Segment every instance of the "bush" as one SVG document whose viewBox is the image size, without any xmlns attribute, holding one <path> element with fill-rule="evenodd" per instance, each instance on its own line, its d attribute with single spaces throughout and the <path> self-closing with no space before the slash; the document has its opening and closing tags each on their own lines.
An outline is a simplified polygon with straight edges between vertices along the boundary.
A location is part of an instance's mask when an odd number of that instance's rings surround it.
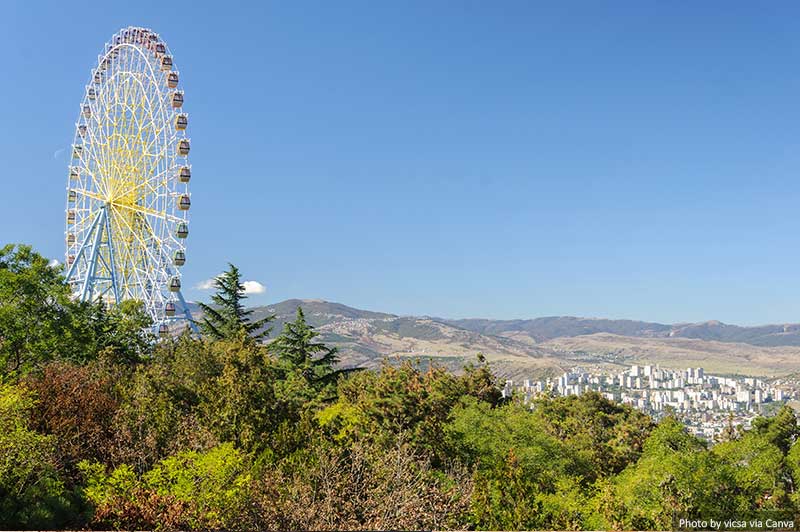
<svg viewBox="0 0 800 532">
<path fill-rule="evenodd" d="M 379 448 L 364 443 L 356 443 L 346 448 L 317 445 L 291 460 L 265 468 L 251 486 L 253 512 L 247 527 L 274 530 L 422 530 L 459 528 L 468 514 L 472 483 L 468 473 L 464 468 L 456 467 L 443 472 L 432 467 L 430 460 L 416 452 L 409 445 L 400 443 L 391 449 Z"/>
<path fill-rule="evenodd" d="M 35 403 L 33 395 L 23 387 L 0 384 L 0 529 L 38 528 L 53 528 L 63 526 L 74 518 L 75 511 L 70 496 L 58 475 L 55 454 L 56 439 L 52 436 L 45 436 L 30 429 L 28 420 Z"/>
<path fill-rule="evenodd" d="M 46 365 L 41 372 L 28 376 L 26 386 L 33 390 L 39 400 L 30 412 L 31 425 L 42 433 L 52 435 L 57 444 L 55 449 L 59 462 L 72 480 L 76 480 L 76 463 L 86 459 L 107 463 L 111 462 L 111 452 L 114 436 L 112 425 L 119 404 L 114 388 L 114 375 L 110 374 L 97 365 L 78 366 L 72 363 L 56 361 Z"/>
<path fill-rule="evenodd" d="M 202 453 L 186 451 L 161 461 L 140 477 L 130 466 L 124 464 L 108 472 L 101 464 L 84 461 L 79 466 L 86 479 L 85 496 L 95 508 L 93 524 L 97 526 L 132 529 L 162 529 L 166 528 L 211 529 L 233 528 L 239 525 L 250 478 L 246 458 L 230 444 L 224 444 Z"/>
</svg>

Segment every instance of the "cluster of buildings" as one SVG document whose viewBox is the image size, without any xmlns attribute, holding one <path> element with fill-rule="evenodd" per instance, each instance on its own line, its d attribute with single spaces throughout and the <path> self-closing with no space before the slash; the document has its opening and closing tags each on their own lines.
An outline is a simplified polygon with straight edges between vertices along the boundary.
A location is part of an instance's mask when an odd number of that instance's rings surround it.
<svg viewBox="0 0 800 532">
<path fill-rule="evenodd" d="M 753 377 L 728 377 L 709 375 L 700 367 L 682 370 L 666 369 L 650 365 L 634 365 L 616 373 L 595 373 L 579 368 L 574 368 L 559 377 L 542 380 L 525 380 L 521 385 L 507 380 L 502 394 L 507 397 L 518 393 L 526 403 L 543 393 L 560 396 L 578 395 L 591 391 L 600 393 L 610 400 L 630 405 L 653 416 L 657 419 L 669 413 L 683 419 L 690 431 L 706 440 L 712 440 L 730 425 L 749 427 L 756 416 L 764 414 L 777 403 L 800 398 L 800 387 L 796 383 L 784 381 L 770 381 Z"/>
</svg>

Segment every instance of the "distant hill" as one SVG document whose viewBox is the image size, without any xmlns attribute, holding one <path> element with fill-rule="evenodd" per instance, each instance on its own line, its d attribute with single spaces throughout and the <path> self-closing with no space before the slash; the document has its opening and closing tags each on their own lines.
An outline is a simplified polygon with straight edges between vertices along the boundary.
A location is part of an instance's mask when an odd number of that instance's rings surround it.
<svg viewBox="0 0 800 532">
<path fill-rule="evenodd" d="M 484 334 L 506 334 L 514 332 L 523 332 L 539 343 L 556 338 L 581 336 L 590 334 L 603 333 L 644 338 L 687 338 L 751 344 L 757 346 L 800 346 L 800 324 L 778 325 L 769 325 L 746 327 L 725 324 L 718 321 L 711 321 L 700 323 L 671 325 L 629 320 L 616 320 L 569 317 L 544 317 L 527 320 L 491 320 L 483 319 L 441 320 L 447 323 Z"/>
<path fill-rule="evenodd" d="M 253 319 L 259 319 L 267 315 L 276 315 L 270 338 L 274 338 L 281 330 L 285 322 L 293 320 L 298 306 L 302 307 L 308 321 L 320 332 L 322 340 L 338 347 L 344 364 L 371 367 L 379 365 L 387 357 L 432 359 L 457 368 L 465 362 L 474 360 L 478 352 L 484 353 L 491 359 L 497 361 L 499 368 L 520 368 L 533 369 L 540 372 L 552 372 L 565 368 L 557 359 L 548 356 L 549 352 L 510 338 L 483 334 L 452 325 L 429 317 L 405 317 L 387 313 L 362 310 L 335 303 L 318 300 L 303 300 L 293 299 L 254 309 Z"/>
<path fill-rule="evenodd" d="M 293 320 L 298 306 L 302 307 L 309 322 L 319 330 L 322 340 L 339 347 L 343 365 L 375 367 L 387 358 L 418 358 L 434 360 L 457 369 L 480 353 L 485 354 L 499 374 L 516 377 L 551 375 L 577 365 L 588 367 L 619 367 L 633 363 L 657 363 L 667 367 L 703 366 L 716 372 L 761 375 L 780 375 L 800 371 L 800 324 L 744 327 L 712 321 L 694 324 L 663 324 L 638 321 L 567 317 L 549 317 L 519 320 L 464 319 L 456 320 L 423 316 L 401 316 L 388 313 L 363 310 L 328 301 L 291 299 L 270 305 L 253 308 L 255 320 L 267 315 L 276 315 L 271 339 L 278 334 L 286 321 Z"/>
<path fill-rule="evenodd" d="M 455 320 L 441 319 L 446 323 L 485 334 L 501 335 L 511 333 L 524 333 L 531 337 L 534 341 L 539 342 L 561 337 L 569 337 L 600 333 L 607 333 L 625 336 L 650 337 L 667 336 L 672 329 L 669 325 L 628 320 L 591 319 L 572 317 L 543 317 L 534 319 L 512 320 L 469 319 Z"/>
</svg>

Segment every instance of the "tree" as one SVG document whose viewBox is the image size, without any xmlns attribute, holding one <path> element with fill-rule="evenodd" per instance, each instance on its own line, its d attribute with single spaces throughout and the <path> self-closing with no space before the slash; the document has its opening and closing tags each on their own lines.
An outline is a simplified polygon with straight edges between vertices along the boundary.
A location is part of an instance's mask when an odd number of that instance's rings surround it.
<svg viewBox="0 0 800 532">
<path fill-rule="evenodd" d="M 727 419 L 727 424 L 717 438 L 717 441 L 720 443 L 735 441 L 738 437 L 737 429 L 733 422 L 734 420 L 734 416 L 733 412 L 730 412 Z"/>
<path fill-rule="evenodd" d="M 737 514 L 735 501 L 736 486 L 733 469 L 707 449 L 705 443 L 688 433 L 683 425 L 673 417 L 667 417 L 661 421 L 646 440 L 640 458 L 629 466 L 612 480 L 612 493 L 600 492 L 594 505 L 606 522 L 594 526 L 601 528 L 607 528 L 615 523 L 628 530 L 665 530 L 672 527 L 674 518 L 684 517 L 694 519 L 724 519 Z"/>
<path fill-rule="evenodd" d="M 199 410 L 203 426 L 207 427 L 220 441 L 231 441 L 239 448 L 248 450 L 261 449 L 269 442 L 269 435 L 287 418 L 294 417 L 293 412 L 300 406 L 292 405 L 276 394 L 275 387 L 281 376 L 281 369 L 275 359 L 269 355 L 267 347 L 251 343 L 245 338 L 213 342 L 206 348 L 217 369 L 198 387 L 200 396 Z"/>
<path fill-rule="evenodd" d="M 636 461 L 641 453 L 644 442 L 654 428 L 651 418 L 627 405 L 621 405 L 607 399 L 596 391 L 576 396 L 561 397 L 554 399 L 540 399 L 536 401 L 533 416 L 540 420 L 542 427 L 552 436 L 569 445 L 590 466 L 585 474 L 588 479 L 594 479 L 618 473 L 631 463 Z"/>
<path fill-rule="evenodd" d="M 400 444 L 388 449 L 358 442 L 345 446 L 331 446 L 315 441 L 302 456 L 302 460 L 288 460 L 266 467 L 252 482 L 252 521 L 243 523 L 243 527 L 249 530 L 462 530 L 469 507 L 472 484 L 468 470 L 460 468 L 448 471 L 446 476 L 435 470 L 427 459 L 408 445 Z"/>
<path fill-rule="evenodd" d="M 186 334 L 171 342 L 163 342 L 157 346 L 151 358 L 133 368 L 130 376 L 118 382 L 119 406 L 114 416 L 111 430 L 114 440 L 108 451 L 114 464 L 125 463 L 133 467 L 135 472 L 143 472 L 165 457 L 185 449 L 203 450 L 217 443 L 208 428 L 201 422 L 200 408 L 204 398 L 204 390 L 208 384 L 221 370 L 212 352 L 217 342 L 212 343 L 195 340 Z"/>
<path fill-rule="evenodd" d="M 797 417 L 791 406 L 783 405 L 775 416 L 769 418 L 763 417 L 756 418 L 753 422 L 753 428 L 756 432 L 765 436 L 769 441 L 780 449 L 783 454 L 786 454 L 800 434 Z"/>
<path fill-rule="evenodd" d="M 532 415 L 527 406 L 515 402 L 494 408 L 487 403 L 469 397 L 451 412 L 450 419 L 441 432 L 457 458 L 474 468 L 473 521 L 474 528 L 488 530 L 551 529 L 574 529 L 582 518 L 579 508 L 582 501 L 580 472 L 586 469 L 579 456 L 563 442 L 548 434 L 540 419 Z"/>
<path fill-rule="evenodd" d="M 498 404 L 499 393 L 486 365 L 476 368 L 471 364 L 465 366 L 463 375 L 457 376 L 435 363 L 423 368 L 420 361 L 407 360 L 395 365 L 385 361 L 379 372 L 363 371 L 344 381 L 338 385 L 336 402 L 317 414 L 318 422 L 339 441 L 372 441 L 389 449 L 403 441 L 432 459 L 433 464 L 438 467 L 451 461 L 454 456 L 443 435 L 443 428 L 452 415 L 454 409 L 461 401 L 474 398 L 489 408 Z"/>
<path fill-rule="evenodd" d="M 246 310 L 242 302 L 247 298 L 239 269 L 229 262 L 229 269 L 213 279 L 216 292 L 212 297 L 213 306 L 203 303 L 199 304 L 204 316 L 198 324 L 202 332 L 213 339 L 232 339 L 238 336 L 243 335 L 253 340 L 259 340 L 267 337 L 272 329 L 266 327 L 275 317 L 269 316 L 256 321 L 251 321 L 252 310 Z"/>
<path fill-rule="evenodd" d="M 333 369 L 338 360 L 337 349 L 328 347 L 313 340 L 320 335 L 306 321 L 302 308 L 298 306 L 295 321 L 286 323 L 280 336 L 270 345 L 270 349 L 274 351 L 279 360 L 287 364 L 290 370 L 299 373 L 308 384 L 317 391 L 332 383 L 341 375 L 359 370 L 356 368 Z"/>
<path fill-rule="evenodd" d="M 75 346 L 71 343 L 70 324 L 67 308 L 71 306 L 69 287 L 65 284 L 58 268 L 51 267 L 47 259 L 32 250 L 31 246 L 19 245 L 8 245 L 0 249 L 0 374 L 13 375 L 26 372 L 39 363 L 52 357 L 54 353 L 69 351 Z"/>
<path fill-rule="evenodd" d="M 751 515 L 755 517 L 759 511 L 786 508 L 788 501 L 787 485 L 791 478 L 790 472 L 786 467 L 783 454 L 778 446 L 767 435 L 751 430 L 746 432 L 738 439 L 718 444 L 712 448 L 713 453 L 732 469 L 737 489 L 727 498 L 735 504 L 736 515 L 744 516 Z"/>
<path fill-rule="evenodd" d="M 129 364 L 139 362 L 152 354 L 155 343 L 155 337 L 152 331 L 152 319 L 147 313 L 143 303 L 138 300 L 125 300 L 107 310 L 102 303 L 94 304 L 93 332 L 96 354 L 104 355 L 114 361 Z"/>
<path fill-rule="evenodd" d="M 790 482 L 792 489 L 791 497 L 796 507 L 800 508 L 800 443 L 795 442 L 786 457 L 786 464 L 791 476 Z"/>
<path fill-rule="evenodd" d="M 497 378 L 492 372 L 488 362 L 482 353 L 477 353 L 477 364 L 470 362 L 466 363 L 463 367 L 463 373 L 460 379 L 464 385 L 464 394 L 475 397 L 480 400 L 496 406 L 503 401 L 503 396 Z"/>
<path fill-rule="evenodd" d="M 112 423 L 119 405 L 114 385 L 124 379 L 113 367 L 109 370 L 96 362 L 81 366 L 61 361 L 54 361 L 44 366 L 41 372 L 32 373 L 23 381 L 27 388 L 34 392 L 38 400 L 29 413 L 31 426 L 40 432 L 54 437 L 57 443 L 55 453 L 65 476 L 74 476 L 75 466 L 80 460 L 87 459 L 109 462 L 114 438 Z"/>
<path fill-rule="evenodd" d="M 62 267 L 52 265 L 46 258 L 24 245 L 8 245 L 0 249 L 0 377 L 20 377 L 54 359 L 83 363 L 96 358 L 101 351 L 120 360 L 136 361 L 149 354 L 153 344 L 152 337 L 146 330 L 152 323 L 139 301 L 126 301 L 110 310 L 101 303 L 75 301 L 71 297 L 71 290 L 61 273 Z"/>
</svg>

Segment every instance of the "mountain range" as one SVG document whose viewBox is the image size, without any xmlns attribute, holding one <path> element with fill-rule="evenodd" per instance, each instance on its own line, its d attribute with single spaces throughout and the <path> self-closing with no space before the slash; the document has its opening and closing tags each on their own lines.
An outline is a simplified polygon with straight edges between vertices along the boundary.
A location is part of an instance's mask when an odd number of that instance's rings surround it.
<svg viewBox="0 0 800 532">
<path fill-rule="evenodd" d="M 286 321 L 293 321 L 297 306 L 302 307 L 308 321 L 320 332 L 322 341 L 338 347 L 343 366 L 375 367 L 387 359 L 415 358 L 434 361 L 456 369 L 483 353 L 500 375 L 518 378 L 552 375 L 574 366 L 611 369 L 634 364 L 659 364 L 666 367 L 700 366 L 713 373 L 779 376 L 800 371 L 800 324 L 763 325 L 750 327 L 725 324 L 717 321 L 698 323 L 664 324 L 639 321 L 572 317 L 568 316 L 513 320 L 469 319 L 450 319 L 426 316 L 401 316 L 389 313 L 363 310 L 324 300 L 291 299 L 269 305 L 253 308 L 253 319 L 274 315 L 272 339 L 278 334 Z"/>
</svg>

